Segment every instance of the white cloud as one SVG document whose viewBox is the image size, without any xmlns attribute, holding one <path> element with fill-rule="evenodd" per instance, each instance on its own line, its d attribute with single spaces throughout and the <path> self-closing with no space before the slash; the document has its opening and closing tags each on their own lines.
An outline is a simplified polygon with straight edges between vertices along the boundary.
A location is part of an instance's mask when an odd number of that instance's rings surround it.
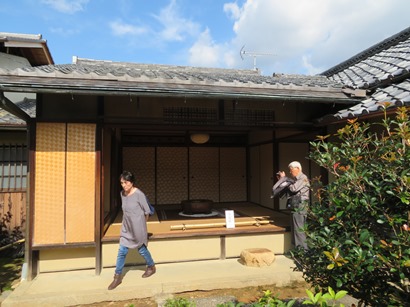
<svg viewBox="0 0 410 307">
<path fill-rule="evenodd" d="M 64 13 L 73 14 L 79 11 L 83 11 L 84 10 L 84 6 L 90 1 L 88 0 L 41 0 L 41 2 L 52 7 L 54 9 L 60 12 Z"/>
<path fill-rule="evenodd" d="M 311 56 L 309 55 L 303 55 L 302 58 L 303 68 L 305 68 L 306 72 L 306 74 L 311 75 L 315 75 L 320 73 L 326 69 L 314 67 L 311 62 Z"/>
<path fill-rule="evenodd" d="M 60 27 L 51 27 L 50 30 L 51 33 L 57 34 L 61 36 L 71 36 L 77 34 L 78 34 L 79 31 L 72 29 L 67 29 Z"/>
<path fill-rule="evenodd" d="M 159 15 L 153 15 L 160 23 L 163 27 L 159 34 L 160 39 L 167 41 L 184 41 L 187 36 L 190 37 L 198 34 L 200 30 L 199 29 L 199 24 L 196 23 L 188 19 L 182 18 L 178 12 L 178 8 L 175 0 L 171 0 L 168 6 L 167 6 L 160 11 Z"/>
<path fill-rule="evenodd" d="M 239 56 L 239 51 L 242 46 L 246 45 L 247 50 L 257 53 L 273 53 L 275 56 L 261 56 L 256 58 L 257 65 L 266 75 L 273 72 L 317 74 L 351 57 L 378 42 L 408 27 L 408 11 L 410 11 L 410 2 L 406 0 L 331 0 L 311 0 L 307 1 L 295 0 L 246 0 L 242 6 L 238 6 L 237 1 L 224 4 L 224 11 L 228 18 L 233 19 L 232 30 L 235 37 L 229 41 L 216 44 L 208 31 L 206 40 L 201 36 L 191 49 L 191 63 L 196 58 L 199 62 L 202 58 L 193 54 L 208 49 L 220 52 L 219 57 L 213 53 L 213 58 L 221 58 L 220 66 L 253 68 L 253 58 L 241 60 Z"/>
<path fill-rule="evenodd" d="M 223 7 L 224 11 L 229 17 L 233 19 L 237 19 L 240 17 L 241 11 L 241 10 L 237 4 L 238 3 L 225 3 Z"/>
<path fill-rule="evenodd" d="M 139 27 L 119 21 L 114 21 L 109 23 L 109 25 L 114 35 L 118 36 L 131 35 L 138 35 L 146 33 L 149 30 L 144 27 Z"/>
<path fill-rule="evenodd" d="M 213 42 L 208 28 L 205 31 L 201 33 L 198 39 L 190 49 L 189 52 L 189 61 L 190 65 L 202 67 L 217 67 L 219 63 L 219 55 L 221 52 L 221 48 Z"/>
</svg>

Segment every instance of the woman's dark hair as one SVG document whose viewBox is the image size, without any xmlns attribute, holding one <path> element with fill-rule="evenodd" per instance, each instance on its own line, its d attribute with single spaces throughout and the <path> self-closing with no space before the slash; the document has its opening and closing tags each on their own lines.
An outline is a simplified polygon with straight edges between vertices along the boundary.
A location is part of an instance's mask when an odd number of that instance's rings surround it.
<svg viewBox="0 0 410 307">
<path fill-rule="evenodd" d="M 128 181 L 134 184 L 135 182 L 135 178 L 134 174 L 128 171 L 123 171 L 121 175 L 120 176 L 120 180 L 123 179 L 123 180 Z"/>
</svg>

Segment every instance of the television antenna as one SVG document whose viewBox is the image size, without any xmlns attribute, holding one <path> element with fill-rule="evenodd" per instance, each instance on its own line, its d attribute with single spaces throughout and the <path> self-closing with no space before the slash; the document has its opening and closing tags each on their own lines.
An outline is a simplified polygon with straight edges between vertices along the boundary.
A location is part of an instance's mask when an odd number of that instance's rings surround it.
<svg viewBox="0 0 410 307">
<path fill-rule="evenodd" d="M 256 71 L 257 70 L 256 63 L 256 57 L 259 56 L 270 56 L 275 54 L 269 53 L 262 53 L 246 51 L 244 50 L 245 46 L 245 45 L 241 48 L 240 53 L 240 57 L 241 55 L 242 60 L 244 60 L 244 56 L 249 56 L 253 57 L 254 70 Z"/>
</svg>

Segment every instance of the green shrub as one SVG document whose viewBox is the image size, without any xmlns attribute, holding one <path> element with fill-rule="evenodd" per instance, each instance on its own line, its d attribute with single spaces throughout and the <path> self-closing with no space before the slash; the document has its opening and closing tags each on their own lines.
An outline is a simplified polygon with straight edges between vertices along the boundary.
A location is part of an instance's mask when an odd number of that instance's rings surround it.
<svg viewBox="0 0 410 307">
<path fill-rule="evenodd" d="M 196 306 L 195 302 L 192 301 L 185 298 L 179 297 L 175 298 L 173 298 L 167 299 L 164 305 L 164 307 L 194 307 Z"/>
<path fill-rule="evenodd" d="M 337 305 L 337 301 L 344 297 L 347 293 L 347 291 L 340 291 L 336 293 L 331 287 L 328 287 L 328 292 L 324 294 L 321 292 L 315 294 L 309 290 L 305 290 L 309 298 L 300 303 L 304 305 L 312 305 L 322 307 L 334 307 L 339 306 L 343 307 L 343 304 Z M 256 302 L 246 305 L 240 302 L 238 303 L 230 302 L 216 305 L 219 307 L 239 307 L 243 306 L 256 307 L 293 307 L 297 300 L 293 299 L 284 301 L 280 300 L 278 296 L 273 295 L 270 290 L 265 290 L 267 291 L 263 291 L 263 296 Z"/>
<path fill-rule="evenodd" d="M 380 123 L 360 123 L 353 119 L 335 135 L 337 141 L 329 142 L 329 136 L 320 136 L 317 141 L 311 143 L 312 148 L 309 158 L 328 171 L 332 180 L 324 186 L 319 179 L 313 181 L 315 198 L 310 207 L 309 220 L 305 228 L 308 238 L 309 250 L 295 249 L 291 253 L 298 267 L 302 271 L 307 282 L 320 289 L 330 286 L 335 289 L 345 289 L 362 303 L 378 306 L 404 306 L 410 302 L 410 185 L 410 130 L 408 108 L 399 108 L 394 118 L 385 117 Z"/>
</svg>

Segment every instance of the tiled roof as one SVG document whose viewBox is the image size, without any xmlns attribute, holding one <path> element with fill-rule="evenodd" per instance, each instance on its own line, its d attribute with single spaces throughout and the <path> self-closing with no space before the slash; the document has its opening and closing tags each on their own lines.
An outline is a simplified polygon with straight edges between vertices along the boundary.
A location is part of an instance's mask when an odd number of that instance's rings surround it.
<svg viewBox="0 0 410 307">
<path fill-rule="evenodd" d="M 41 34 L 25 34 L 4 32 L 0 32 L 0 53 L 7 49 L 7 53 L 25 57 L 29 61 L 32 66 L 37 66 L 41 65 L 54 64 L 52 57 L 47 44 L 47 41 L 43 39 Z"/>
<path fill-rule="evenodd" d="M 20 68 L 12 70 L 0 69 L 0 85 L 5 91 L 26 90 L 33 92 L 50 92 L 55 91 L 71 93 L 106 94 L 161 95 L 200 96 L 217 96 L 221 98 L 248 98 L 252 97 L 269 98 L 303 99 L 307 101 L 316 100 L 333 103 L 353 104 L 358 101 L 348 97 L 342 92 L 342 84 L 329 79 L 324 76 L 311 76 L 278 74 L 271 76 L 262 76 L 257 71 L 228 69 L 188 67 L 180 66 L 114 62 L 90 60 L 79 60 L 76 64 L 53 65 Z"/>
<path fill-rule="evenodd" d="M 1 108 L 0 109 L 0 126 L 24 126 L 27 124 L 23 120 L 15 116 Z M 29 99 L 25 98 L 24 100 L 15 103 L 16 105 L 17 106 L 31 117 L 34 118 L 36 113 L 36 100 L 34 99 Z"/>
<path fill-rule="evenodd" d="M 346 61 L 322 73 L 322 75 L 328 76 L 330 80 L 343 83 L 347 88 L 358 89 L 365 89 L 368 94 L 368 98 L 355 106 L 340 111 L 333 115 L 320 119 L 325 121 L 333 119 L 340 119 L 356 117 L 381 111 L 383 109 L 382 105 L 386 102 L 390 103 L 389 108 L 393 108 L 405 105 L 410 105 L 410 27 L 397 34 L 366 50 Z"/>
</svg>

